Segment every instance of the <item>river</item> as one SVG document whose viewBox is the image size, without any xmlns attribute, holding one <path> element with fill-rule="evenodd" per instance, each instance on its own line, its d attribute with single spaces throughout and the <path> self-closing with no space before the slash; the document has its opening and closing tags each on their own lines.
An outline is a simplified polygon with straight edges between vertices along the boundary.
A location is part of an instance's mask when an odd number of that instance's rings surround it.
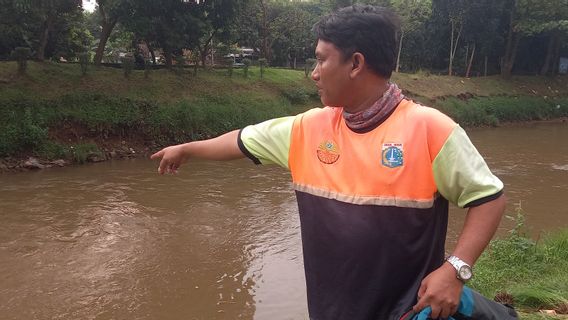
<svg viewBox="0 0 568 320">
<path fill-rule="evenodd" d="M 279 168 L 256 166 L 245 160 L 223 163 L 193 161 L 176 176 L 158 176 L 154 162 L 140 159 L 109 162 L 18 174 L 0 175 L 0 319 L 260 319 L 306 319 L 306 302 L 298 214 L 288 172 Z M 508 214 L 513 216 L 519 203 L 525 213 L 527 230 L 536 238 L 547 232 L 568 226 L 568 208 L 562 201 L 568 196 L 568 124 L 556 123 L 469 130 L 470 136 L 493 170 L 505 183 L 509 201 Z M 452 207 L 448 241 L 449 249 L 454 245 L 465 211 Z M 502 236 L 516 224 L 504 218 L 498 233 Z"/>
</svg>

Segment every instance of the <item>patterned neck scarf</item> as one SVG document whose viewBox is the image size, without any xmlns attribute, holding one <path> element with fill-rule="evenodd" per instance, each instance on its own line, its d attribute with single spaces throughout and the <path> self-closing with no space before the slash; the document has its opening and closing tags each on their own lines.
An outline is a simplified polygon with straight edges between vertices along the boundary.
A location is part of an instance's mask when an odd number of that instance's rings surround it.
<svg viewBox="0 0 568 320">
<path fill-rule="evenodd" d="M 372 129 L 385 120 L 393 112 L 396 107 L 404 98 L 402 92 L 395 83 L 389 83 L 388 88 L 380 99 L 375 102 L 371 107 L 356 113 L 350 113 L 344 110 L 343 115 L 347 125 L 349 128 L 355 131 L 365 131 L 368 129 Z"/>
</svg>

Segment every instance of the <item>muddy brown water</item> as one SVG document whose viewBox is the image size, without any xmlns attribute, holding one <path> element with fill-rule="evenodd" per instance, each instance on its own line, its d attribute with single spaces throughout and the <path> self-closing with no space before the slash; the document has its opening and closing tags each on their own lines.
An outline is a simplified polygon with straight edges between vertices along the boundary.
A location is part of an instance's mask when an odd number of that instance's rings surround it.
<svg viewBox="0 0 568 320">
<path fill-rule="evenodd" d="M 254 166 L 246 160 L 225 163 L 193 162 L 176 176 L 157 176 L 154 162 L 138 159 L 0 176 L 0 319 L 306 319 L 306 302 L 298 214 L 288 172 L 278 168 Z M 568 226 L 568 210 L 564 201 L 568 196 L 568 124 L 540 124 L 517 127 L 469 130 L 470 136 L 493 169 L 505 182 L 511 215 L 519 201 L 527 217 L 526 224 L 534 236 Z M 464 211 L 452 208 L 448 247 L 453 246 L 464 216 Z M 498 232 L 503 235 L 515 224 L 505 218 Z"/>
</svg>

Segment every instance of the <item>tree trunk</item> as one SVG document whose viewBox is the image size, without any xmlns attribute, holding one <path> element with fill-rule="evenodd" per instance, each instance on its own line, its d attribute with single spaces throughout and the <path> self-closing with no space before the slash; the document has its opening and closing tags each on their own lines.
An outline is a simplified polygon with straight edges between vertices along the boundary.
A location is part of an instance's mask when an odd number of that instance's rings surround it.
<svg viewBox="0 0 568 320">
<path fill-rule="evenodd" d="M 396 67 L 395 72 L 397 73 L 399 72 L 400 64 L 400 59 L 402 48 L 404 36 L 404 30 L 402 30 L 401 33 L 401 37 L 400 39 L 398 52 L 397 57 Z"/>
<path fill-rule="evenodd" d="M 171 69 L 172 67 L 172 62 L 173 58 L 172 53 L 170 49 L 166 47 L 164 47 L 163 50 L 164 54 L 165 62 L 167 69 Z"/>
<path fill-rule="evenodd" d="M 488 67 L 488 56 L 485 56 L 484 63 L 484 77 L 487 77 Z"/>
<path fill-rule="evenodd" d="M 460 27 L 457 33 L 457 36 L 454 42 L 455 26 L 456 23 L 453 19 L 451 22 L 451 42 L 450 53 L 449 70 L 448 72 L 449 76 L 453 76 L 453 63 L 459 42 L 463 26 L 464 25 L 460 24 Z"/>
<path fill-rule="evenodd" d="M 514 30 L 514 21 L 515 15 L 516 1 L 513 1 L 513 5 L 511 9 L 509 27 L 505 49 L 505 53 L 501 65 L 501 73 L 502 77 L 507 78 L 511 77 L 511 73 L 514 62 L 513 56 L 516 56 L 516 47 L 520 38 Z"/>
<path fill-rule="evenodd" d="M 476 49 L 476 43 L 474 42 L 470 59 L 469 60 L 466 73 L 466 78 L 468 78 L 470 77 L 470 73 L 474 57 Z"/>
<path fill-rule="evenodd" d="M 150 53 L 153 65 L 157 65 L 156 58 L 153 48 L 150 44 L 146 44 L 148 45 L 148 49 Z"/>
<path fill-rule="evenodd" d="M 262 45 L 261 46 L 261 54 L 263 58 L 267 59 L 268 64 L 269 63 L 271 59 L 270 54 L 269 42 L 268 38 L 268 34 L 267 7 L 264 0 L 261 0 L 260 3 L 262 9 L 261 34 L 262 39 L 261 40 Z"/>
<path fill-rule="evenodd" d="M 464 63 L 464 65 L 467 69 L 469 58 L 469 43 L 466 44 L 466 49 Z"/>
<path fill-rule="evenodd" d="M 206 60 L 210 46 L 210 45 L 212 42 L 212 40 L 216 33 L 214 30 L 206 41 L 203 46 L 199 45 L 198 44 L 198 49 L 200 53 L 201 62 L 202 64 L 202 68 L 205 68 L 206 66 Z"/>
<path fill-rule="evenodd" d="M 516 58 L 518 46 L 519 42 L 520 42 L 521 36 L 519 33 L 514 33 L 513 36 L 513 40 L 511 41 L 510 48 L 507 48 L 507 52 L 509 52 L 509 55 L 506 55 L 503 60 L 501 73 L 504 78 L 510 78 L 511 76 L 512 71 Z"/>
<path fill-rule="evenodd" d="M 455 25 L 453 21 L 451 23 L 451 32 L 450 51 L 449 60 L 448 75 L 451 76 L 452 76 L 453 55 L 452 52 L 453 52 L 454 42 L 454 35 Z"/>
<path fill-rule="evenodd" d="M 49 34 L 53 26 L 53 22 L 55 13 L 49 12 L 45 22 L 44 22 L 42 31 L 41 32 L 40 36 L 40 40 L 36 56 L 37 61 L 44 61 L 45 59 L 45 49 L 47 45 L 49 37 Z"/>
<path fill-rule="evenodd" d="M 93 63 L 97 66 L 101 64 L 104 53 L 104 52 L 106 45 L 111 33 L 117 22 L 116 18 L 115 20 L 108 22 L 106 20 L 102 22 L 102 27 L 100 40 L 96 52 Z"/>
<path fill-rule="evenodd" d="M 204 51 L 200 51 L 200 55 L 201 65 L 202 69 L 205 69 L 206 65 L 207 55 L 207 50 L 206 48 L 202 50 Z"/>
<path fill-rule="evenodd" d="M 543 65 L 540 72 L 540 75 L 544 75 L 548 74 L 554 53 L 555 46 L 557 41 L 558 37 L 556 33 L 554 33 L 550 35 L 550 37 L 549 42 L 547 47 L 547 51 L 544 64 Z"/>
<path fill-rule="evenodd" d="M 557 75 L 559 71 L 559 70 L 560 50 L 562 42 L 562 40 L 560 36 L 558 36 L 555 46 L 552 61 L 553 59 L 552 66 L 552 75 Z"/>
</svg>

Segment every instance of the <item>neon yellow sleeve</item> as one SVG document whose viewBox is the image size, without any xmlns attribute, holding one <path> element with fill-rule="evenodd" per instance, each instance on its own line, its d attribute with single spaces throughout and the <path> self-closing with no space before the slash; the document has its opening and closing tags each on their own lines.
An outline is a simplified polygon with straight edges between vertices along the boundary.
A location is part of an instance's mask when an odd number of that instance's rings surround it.
<svg viewBox="0 0 568 320">
<path fill-rule="evenodd" d="M 290 142 L 292 129 L 295 117 L 289 116 L 270 120 L 243 128 L 239 134 L 238 143 L 241 151 L 257 164 L 276 164 L 285 168 L 289 168 L 288 162 L 289 156 Z"/>
<path fill-rule="evenodd" d="M 492 200 L 501 195 L 503 187 L 503 183 L 491 172 L 483 158 L 471 142 L 464 130 L 457 125 L 448 138 L 433 162 L 433 171 L 435 180 L 439 193 L 445 198 L 454 204 L 460 207 L 467 207 L 476 206 Z"/>
</svg>

